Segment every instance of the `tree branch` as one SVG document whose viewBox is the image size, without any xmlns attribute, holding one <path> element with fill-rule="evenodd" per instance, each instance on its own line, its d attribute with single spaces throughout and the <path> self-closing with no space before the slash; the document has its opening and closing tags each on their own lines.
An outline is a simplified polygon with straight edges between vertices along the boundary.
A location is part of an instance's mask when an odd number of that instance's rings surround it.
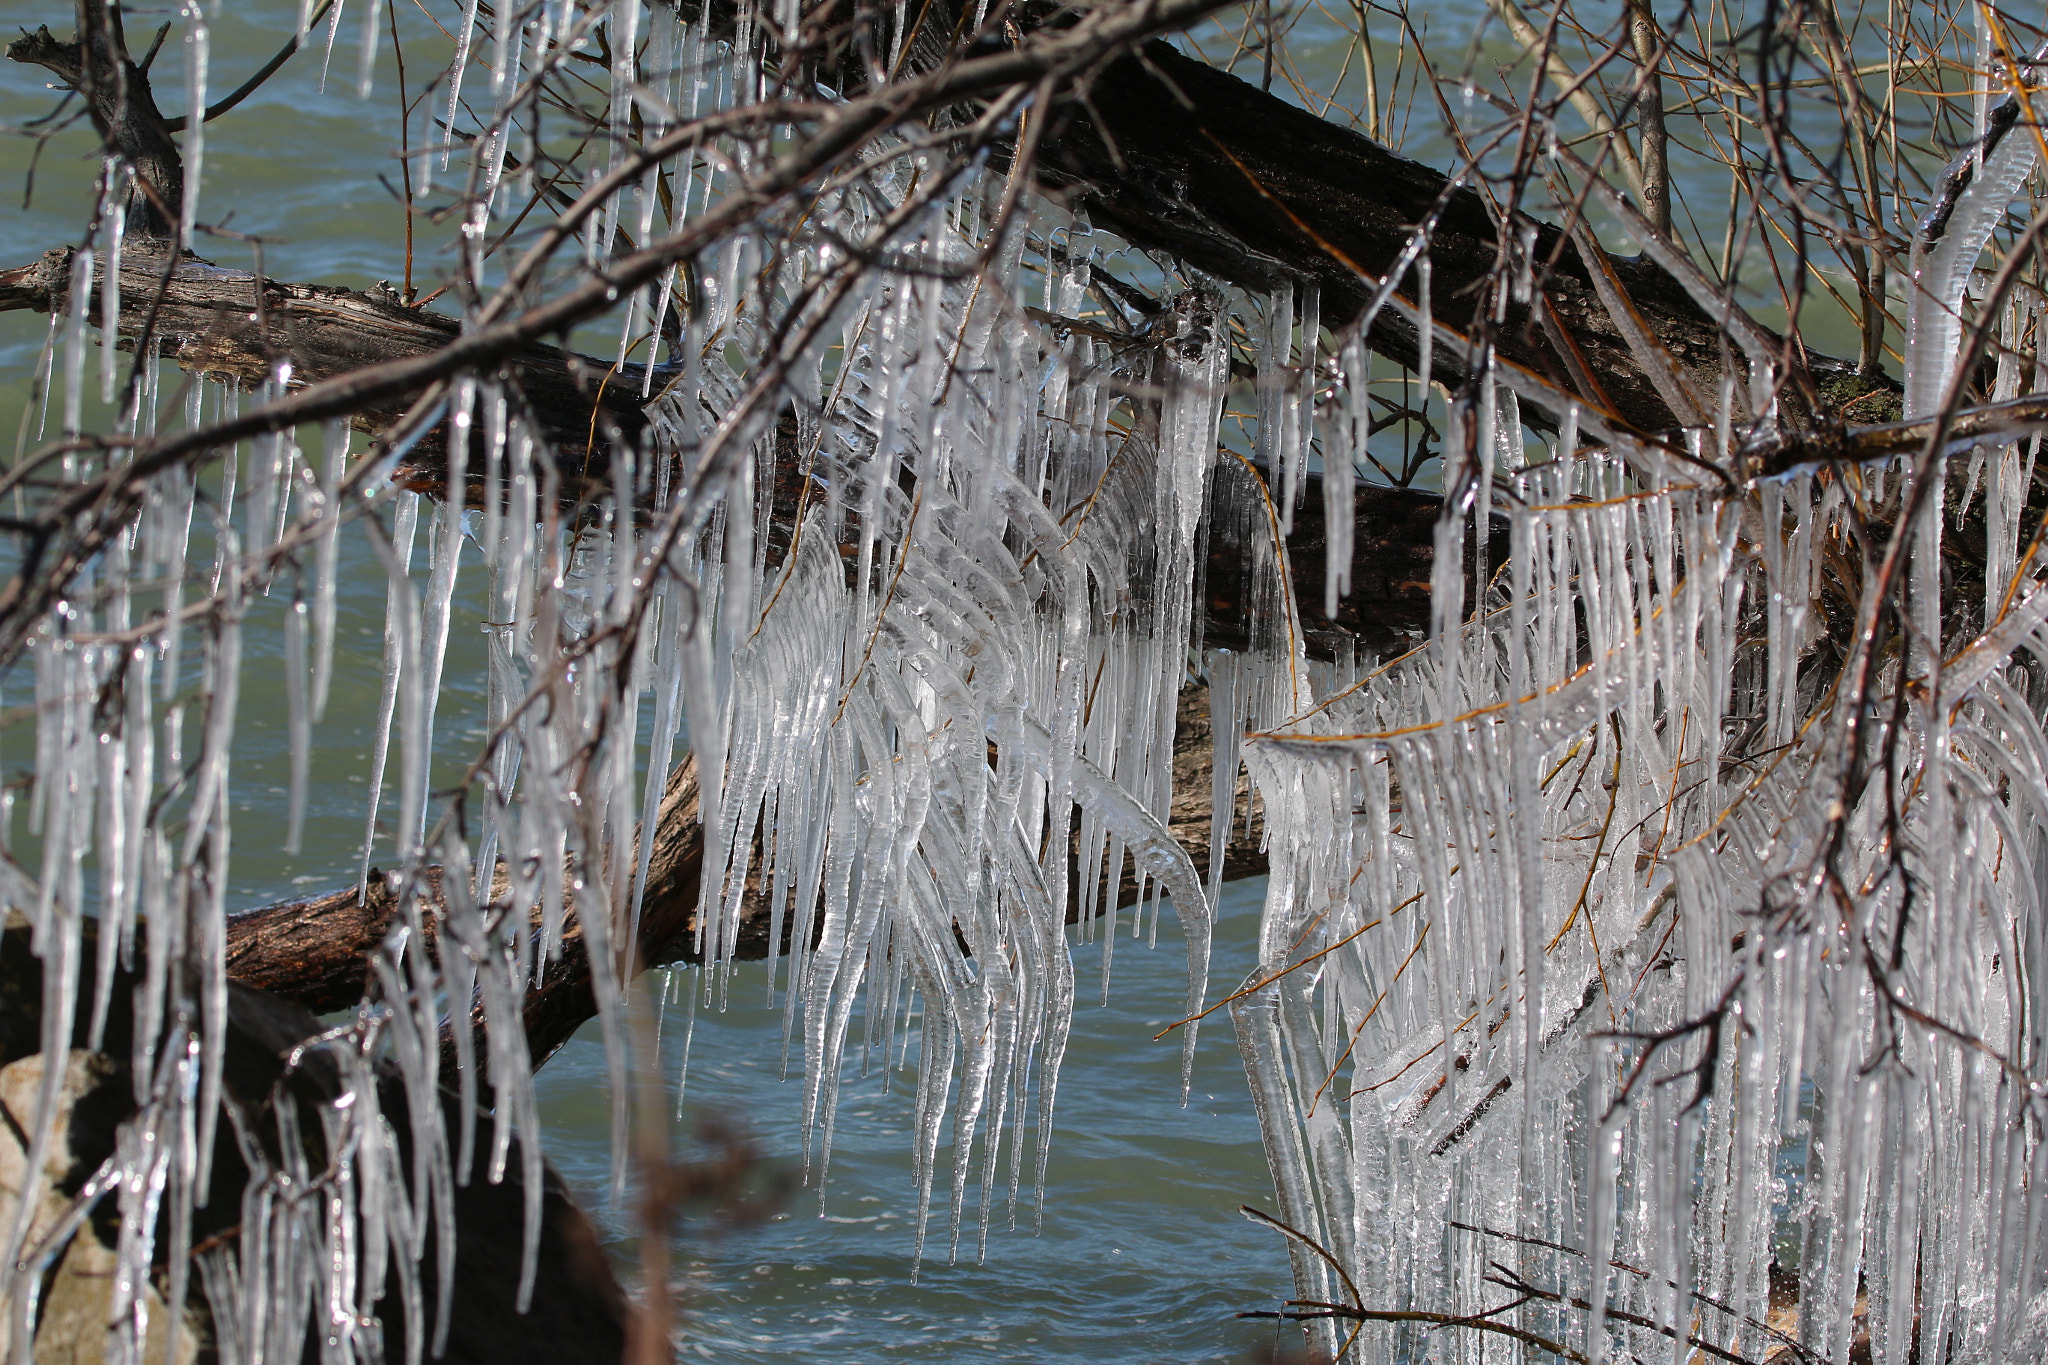
<svg viewBox="0 0 2048 1365">
<path fill-rule="evenodd" d="M 126 207 L 128 227 L 141 236 L 169 239 L 175 235 L 182 201 L 182 157 L 156 104 L 146 75 L 127 55 L 116 10 L 101 0 L 80 0 L 81 31 L 76 42 L 61 42 L 44 26 L 12 42 L 5 51 L 10 60 L 44 67 L 66 87 L 83 93 L 104 146 L 131 166 L 140 182 Z"/>
<path fill-rule="evenodd" d="M 294 35 L 269 61 L 241 85 L 220 100 L 206 108 L 200 122 L 210 122 L 235 108 L 279 70 L 303 46 L 304 32 Z M 304 27 L 309 32 L 320 24 L 336 0 L 323 0 L 306 21 Z M 164 120 L 166 131 L 183 132 L 191 125 L 190 113 Z"/>
<path fill-rule="evenodd" d="M 1411 244 L 1417 225 L 1434 220 L 1429 235 L 1433 320 L 1469 333 L 1485 280 L 1501 262 L 1502 238 L 1497 211 L 1480 192 L 1156 41 L 1105 68 L 1049 135 L 1040 153 L 1039 178 L 1121 236 L 1253 290 L 1308 283 L 1320 287 L 1325 325 L 1351 322 Z M 1557 227 L 1518 215 L 1511 224 L 1536 268 L 1536 288 L 1530 304 L 1511 306 L 1496 335 L 1499 358 L 1537 373 L 1640 431 L 1661 431 L 1678 424 L 1625 334 L 1601 303 L 1586 264 Z M 1622 291 L 1654 337 L 1701 393 L 1718 393 L 1725 355 L 1723 333 L 1669 273 L 1645 256 L 1611 262 Z M 1412 369 L 1419 359 L 1415 330 L 1386 309 L 1369 332 L 1374 347 Z M 1809 352 L 1807 362 L 1818 377 L 1852 375 L 1852 363 Z M 1462 379 L 1462 359 L 1435 348 L 1436 379 Z M 1400 287 L 1412 302 L 1417 284 L 1411 275 Z"/>
</svg>

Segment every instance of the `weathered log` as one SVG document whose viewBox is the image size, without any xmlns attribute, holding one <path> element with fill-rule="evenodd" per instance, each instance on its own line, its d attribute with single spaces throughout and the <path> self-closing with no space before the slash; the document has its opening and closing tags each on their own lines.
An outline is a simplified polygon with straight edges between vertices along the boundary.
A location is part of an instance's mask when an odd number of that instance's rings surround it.
<svg viewBox="0 0 2048 1365">
<path fill-rule="evenodd" d="M 227 939 L 227 971 L 237 980 L 323 1013 L 351 1007 L 365 994 L 367 961 L 389 934 L 397 908 L 388 879 L 374 872 L 363 889 L 349 888 L 254 909 L 229 917 Z M 636 953 L 641 968 L 700 960 L 697 944 L 703 849 L 694 759 L 686 759 L 671 775 L 657 817 Z M 1181 693 L 1174 754 L 1174 798 L 1168 826 L 1202 872 L 1208 872 L 1211 828 L 1211 738 L 1206 689 L 1196 685 Z M 525 999 L 524 1012 L 529 1051 L 538 1064 L 598 1012 L 586 944 L 572 909 L 560 952 Z M 1265 859 L 1240 809 L 1222 865 L 1226 881 L 1264 872 Z M 756 960 L 770 955 L 770 916 L 759 895 L 750 895 L 742 919 L 736 957 Z M 1136 901 L 1135 871 L 1126 859 L 1116 894 L 1119 907 Z M 439 898 L 440 871 L 433 867 L 426 875 L 422 897 L 431 904 Z M 429 916 L 426 951 L 437 951 Z M 788 927 L 773 952 L 788 951 Z M 1242 774 L 1237 783 L 1240 803 L 1248 798 Z"/>
<path fill-rule="evenodd" d="M 1248 288 L 1268 290 L 1296 283 L 1319 287 L 1326 322 L 1341 325 L 1355 318 L 1424 222 L 1429 222 L 1432 317 L 1464 333 L 1476 327 L 1475 309 L 1493 298 L 1481 285 L 1501 266 L 1501 211 L 1477 190 L 1240 80 L 1157 41 L 1102 70 L 1083 101 L 1063 107 L 1038 155 L 1039 179 L 1123 237 Z M 1493 333 L 1497 354 L 1645 432 L 1679 426 L 1640 356 L 1596 292 L 1586 261 L 1558 227 L 1520 212 L 1508 221 L 1537 266 L 1532 303 L 1511 305 Z M 1645 256 L 1607 261 L 1624 298 L 1696 393 L 1715 398 L 1730 354 L 1726 338 L 1671 275 Z M 1411 369 L 1418 361 L 1415 329 L 1389 309 L 1378 314 L 1369 336 L 1374 346 Z M 1433 367 L 1439 378 L 1456 381 L 1466 360 L 1438 346 Z M 1854 370 L 1848 363 L 1807 351 L 1814 372 L 1836 378 Z M 1415 297 L 1412 275 L 1402 292 Z"/>
<path fill-rule="evenodd" d="M 229 918 L 226 969 L 233 978 L 321 1012 L 347 1008 L 362 999 L 369 979 L 368 960 L 391 930 L 398 907 L 390 879 L 374 870 L 364 885 L 250 910 Z M 642 908 L 638 954 L 642 967 L 693 960 L 703 852 L 695 762 L 687 759 L 671 775 L 657 815 L 648 881 Z M 586 943 L 572 907 L 558 956 L 551 960 L 524 1003 L 529 1045 L 537 1062 L 555 1051 L 597 1008 Z M 767 919 L 754 915 L 742 926 L 740 957 L 767 957 Z M 429 909 L 439 908 L 441 871 L 435 866 L 426 871 L 421 894 Z M 428 915 L 423 947 L 431 958 L 439 953 L 433 915 Z"/>
<path fill-rule="evenodd" d="M 1402 298 L 1417 301 L 1417 277 L 1399 262 L 1420 226 L 1428 225 L 1433 320 L 1474 337 L 1484 332 L 1500 362 L 1535 372 L 1621 425 L 1656 433 L 1684 423 L 1666 399 L 1674 387 L 1704 418 L 1714 412 L 1731 349 L 1723 331 L 1669 272 L 1648 257 L 1619 258 L 1497 196 L 1417 162 L 1155 39 L 1091 73 L 1083 90 L 1053 106 L 1032 137 L 1030 166 L 1039 185 L 1139 247 L 1169 256 L 1248 289 L 1317 286 L 1325 324 L 1338 328 L 1355 320 L 1381 282 L 1399 267 Z M 802 65 L 848 94 L 867 89 L 860 29 L 877 49 L 893 47 L 886 19 L 850 4 L 827 4 L 810 16 Z M 1792 420 L 1898 384 L 1882 375 L 1857 375 L 1849 362 L 1779 341 L 1784 408 Z M 950 60 L 977 21 L 953 0 L 927 0 L 903 45 L 903 69 L 926 70 Z M 1374 316 L 1368 339 L 1380 351 L 1412 369 L 1419 360 L 1415 328 L 1392 308 Z M 745 7 L 729 0 L 683 0 L 684 11 L 730 37 Z M 1060 7 L 1025 2 L 1013 14 L 1021 31 L 1072 22 Z M 1434 376 L 1454 383 L 1465 377 L 1466 354 L 1437 346 Z M 1511 301 L 1497 321 L 1477 315 L 1503 292 L 1519 300 L 1523 262 L 1531 266 L 1529 302 Z M 1619 303 L 1603 301 L 1601 284 L 1611 284 Z M 1864 407 L 1864 421 L 1896 414 Z M 1649 340 L 1630 342 L 1638 325 Z"/>
<path fill-rule="evenodd" d="M 130 348 L 146 340 L 185 370 L 252 387 L 282 372 L 295 384 L 342 376 L 363 366 L 433 351 L 459 334 L 455 319 L 401 305 L 395 295 L 281 282 L 185 256 L 174 264 L 144 249 L 124 255 L 119 274 L 121 335 Z M 1322 618 L 1325 537 L 1320 474 L 1307 478 L 1288 544 L 1296 594 L 1314 654 L 1330 658 L 1343 643 L 1358 651 L 1397 652 L 1426 629 L 1431 538 L 1439 500 L 1432 493 L 1356 483 L 1352 587 L 1333 623 Z M 505 370 L 505 377 L 556 450 L 565 496 L 574 497 L 587 468 L 609 471 L 601 455 L 615 436 L 636 437 L 647 423 L 638 401 L 644 369 L 630 363 L 613 375 L 600 362 L 552 347 L 536 345 Z M 68 306 L 73 250 L 62 247 L 23 267 L 0 271 L 0 310 L 60 311 Z M 1204 638 L 1229 645 L 1247 639 L 1245 557 L 1216 554 L 1207 566 Z M 441 449 L 425 442 L 411 451 L 400 477 L 425 491 L 441 492 Z M 778 526 L 788 526 L 798 501 L 797 465 L 786 461 L 774 492 Z M 381 402 L 361 408 L 353 422 L 362 431 L 383 432 L 403 411 Z M 96 297 L 89 316 L 101 315 Z"/>
<path fill-rule="evenodd" d="M 461 334 L 453 317 L 403 305 L 392 290 L 361 291 L 284 282 L 214 265 L 190 254 L 169 261 L 160 245 L 143 243 L 124 253 L 118 274 L 122 349 L 148 345 L 184 370 L 252 388 L 282 375 L 293 387 L 339 377 L 365 367 L 437 351 Z M 634 362 L 618 367 L 551 346 L 534 344 L 503 368 L 503 374 L 557 455 L 572 497 L 584 466 L 616 439 L 636 439 L 647 424 L 639 399 L 646 367 Z M 53 250 L 28 265 L 0 271 L 0 310 L 60 311 L 68 306 L 74 251 L 69 247 Z M 351 419 L 358 430 L 381 434 L 402 416 L 408 396 L 365 403 Z M 425 444 L 415 450 L 426 474 L 439 464 L 437 444 Z M 103 272 L 97 272 L 89 316 L 99 319 Z"/>
</svg>

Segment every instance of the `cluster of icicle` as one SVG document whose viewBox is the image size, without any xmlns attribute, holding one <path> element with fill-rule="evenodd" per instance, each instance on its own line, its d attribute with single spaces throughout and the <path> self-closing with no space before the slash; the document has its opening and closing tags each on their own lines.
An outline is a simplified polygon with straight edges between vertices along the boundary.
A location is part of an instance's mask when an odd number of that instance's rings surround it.
<svg viewBox="0 0 2048 1365">
<path fill-rule="evenodd" d="M 1858 741 L 1887 775 L 1835 809 L 1843 714 L 1801 663 L 1819 631 L 1812 603 L 1845 538 L 1844 480 L 1797 476 L 1740 499 L 1629 443 L 1581 449 L 1579 415 L 1558 406 L 1549 458 L 1530 463 L 1514 392 L 1491 390 L 1439 538 L 1431 641 L 1378 670 L 1311 665 L 1277 530 L 1290 515 L 1313 445 L 1338 469 L 1369 430 L 1360 344 L 1341 346 L 1335 402 L 1317 409 L 1314 294 L 1239 306 L 1258 342 L 1260 439 L 1277 497 L 1218 443 L 1234 305 L 1201 287 L 1178 295 L 1139 345 L 1027 320 L 1087 312 L 1093 235 L 1052 208 L 991 222 L 1000 177 L 885 146 L 866 185 L 820 196 L 809 247 L 735 236 L 699 259 L 681 344 L 646 374 L 650 445 L 610 456 L 606 493 L 571 515 L 545 443 L 488 375 L 455 384 L 443 411 L 463 504 L 426 505 L 348 458 L 345 427 L 226 452 L 212 487 L 175 468 L 35 643 L 37 875 L 0 863 L 45 967 L 44 1051 L 66 1051 L 83 983 L 140 946 L 135 1113 L 85 1194 L 125 1213 L 109 1359 L 137 1360 L 152 1302 L 174 1314 L 190 1288 L 184 1212 L 206 1196 L 222 1069 L 231 763 L 243 617 L 257 594 L 284 597 L 296 812 L 332 657 L 340 521 L 358 516 L 389 575 L 385 685 L 373 755 L 371 830 L 389 785 L 400 926 L 376 956 L 374 1004 L 312 1045 L 337 1059 L 350 1101 L 324 1111 L 326 1171 L 253 1143 L 241 1236 L 196 1258 L 226 1359 L 294 1359 L 309 1328 L 331 1362 L 376 1357 L 372 1311 L 393 1267 L 413 1322 L 443 1323 L 448 1267 L 419 1265 L 430 1229 L 445 1251 L 455 1186 L 521 1167 L 531 1208 L 541 1150 L 518 1006 L 576 915 L 591 955 L 619 1105 L 625 1104 L 627 976 L 663 782 L 685 734 L 701 771 L 703 999 L 724 1000 L 742 918 L 765 902 L 801 1089 L 812 1176 L 822 1182 L 857 1012 L 863 1067 L 918 1044 L 913 1131 L 921 1255 L 935 1185 L 949 1187 L 952 1239 L 1043 1172 L 1075 984 L 1066 924 L 1115 940 L 1120 869 L 1170 898 L 1187 936 L 1190 1016 L 1201 1008 L 1210 923 L 1202 876 L 1163 826 L 1203 534 L 1246 546 L 1250 646 L 1203 656 L 1216 716 L 1216 877 L 1240 758 L 1253 772 L 1273 866 L 1257 971 L 1231 1006 L 1265 1137 L 1291 1245 L 1301 1297 L 1454 1318 L 1514 1301 L 1511 1337 L 1419 1322 L 1367 1324 L 1350 1344 L 1357 1359 L 1501 1358 L 1540 1338 L 1599 1356 L 1770 1355 L 1771 1263 L 1798 1263 L 1800 1350 L 1843 1361 L 1860 1311 L 1877 1361 L 1989 1359 L 2039 1279 L 2041 1148 L 2033 1095 L 1993 1055 L 2033 1066 L 2045 1041 L 2048 607 L 2017 547 L 2033 449 L 2000 445 L 1971 457 L 1991 536 L 1983 636 L 1882 659 Z M 755 97 L 748 72 L 665 6 L 644 15 L 653 92 L 614 70 L 614 110 L 640 100 L 651 124 Z M 491 734 L 458 821 L 428 796 L 447 641 L 479 624 L 487 632 Z M 775 309 L 903 203 L 952 177 L 801 353 L 786 353 Z M 495 127 L 551 39 L 608 19 L 629 54 L 644 16 L 618 8 L 549 5 L 493 34 Z M 435 1120 L 441 1009 L 468 1000 L 454 1012 L 462 1101 L 496 1110 L 487 1152 Z M 18 1354 L 55 1229 L 30 1233 L 30 1203 L 1 1236 Z M 468 147 L 476 227 L 504 216 L 505 134 Z M 89 290 L 55 326 L 69 427 L 78 424 Z M 651 179 L 587 231 L 590 259 L 655 221 Z M 1916 603 L 1939 640 L 1938 514 L 1917 525 Z M 682 171 L 684 215 L 714 201 L 732 164 L 704 149 Z M 620 347 L 676 310 L 672 281 L 627 300 Z M 51 1068 L 28 1130 L 35 1170 L 55 1139 L 62 1069 Z M 1893 944 L 1907 1015 L 1873 995 L 1864 943 Z M 1345 587 L 1350 506 L 1333 479 L 1328 606 Z M 410 1166 L 372 1080 L 383 1067 L 408 1094 Z M 489 576 L 484 622 L 456 620 L 458 576 Z M 191 99 L 204 105 L 205 20 L 190 6 Z M 772 366 L 787 404 L 729 420 Z M 198 385 L 182 420 L 199 425 L 242 397 Z M 161 368 L 153 361 L 127 429 L 154 430 Z M 2039 298 L 2019 294 L 2004 325 L 2013 341 L 2041 325 Z M 1977 246 L 1944 246 L 1940 277 L 1963 281 Z M 172 1268 L 168 1303 L 149 1296 L 152 1258 Z M 87 910 L 100 920 L 98 961 L 80 960 Z M 773 490 L 795 483 L 794 518 L 777 522 Z M 1854 473 L 1874 502 L 1899 473 Z M 1853 912 L 1817 877 L 1825 853 Z M 442 965 L 421 948 L 436 915 Z"/>
<path fill-rule="evenodd" d="M 1321 1350 L 1356 1360 L 1511 1360 L 1567 1352 L 1591 1361 L 1734 1359 L 2017 1361 L 2041 1333 L 2048 1149 L 2038 1077 L 2048 1036 L 2048 591 L 2020 520 L 2040 441 L 1957 444 L 1928 465 L 1927 509 L 1908 530 L 1914 641 L 1876 659 L 1865 705 L 1837 693 L 1818 614 L 1830 576 L 1853 612 L 1859 570 L 1847 496 L 1895 509 L 1912 490 L 1913 462 L 1786 476 L 1737 495 L 1622 439 L 1580 449 L 1570 407 L 1545 414 L 1562 431 L 1541 459 L 1525 459 L 1513 392 L 1502 386 L 1477 414 L 1475 494 L 1439 525 L 1431 640 L 1243 742 L 1273 859 L 1257 968 L 1231 1002 L 1302 1298 L 1389 1315 L 1316 1324 Z M 1994 156 L 1925 257 L 1908 401 L 1938 405 L 1958 353 L 1973 262 L 2023 175 Z M 2043 299 L 2023 286 L 2004 305 L 1993 399 L 2040 391 Z M 1943 601 L 1942 523 L 1981 496 L 1987 540 L 1983 602 Z M 1285 678 L 1299 666 L 1278 648 L 1225 662 L 1230 677 Z M 1870 767 L 1858 786 L 1842 782 L 1852 747 Z M 1323 428 L 1324 452 L 1345 448 L 1336 419 Z"/>
<path fill-rule="evenodd" d="M 835 369 L 816 368 L 801 384 L 794 442 L 763 438 L 724 496 L 728 516 L 705 530 L 696 584 L 717 584 L 717 625 L 682 641 L 691 737 L 704 781 L 707 958 L 729 958 L 752 875 L 769 903 L 771 943 L 790 925 L 786 1031 L 802 1027 L 805 1132 L 818 1131 L 821 1174 L 850 1025 L 865 984 L 868 1047 L 888 1056 L 897 1019 L 922 1002 L 913 1148 L 920 1210 L 928 1201 L 952 1088 L 952 1218 L 957 1240 L 977 1128 L 988 1130 L 980 1175 L 983 1236 L 1001 1175 L 996 1136 L 1012 1125 L 1007 1187 L 1013 1202 L 1023 1169 L 1026 1098 L 1036 1093 L 1035 1163 L 1042 1183 L 1058 1071 L 1076 988 L 1064 930 L 1071 913 L 1117 915 L 1096 890 L 1129 857 L 1152 887 L 1169 892 L 1188 937 L 1189 1012 L 1198 1009 L 1208 952 L 1208 901 L 1190 859 L 1166 831 L 1174 720 L 1192 604 L 1197 533 L 1219 417 L 1229 338 L 1207 303 L 1187 298 L 1152 374 L 1112 369 L 1085 338 L 1053 343 L 1022 323 L 1014 291 L 926 281 L 913 271 L 845 309 Z M 932 208 L 918 252 L 936 280 L 972 259 L 981 233 L 970 198 Z M 660 436 L 684 451 L 722 405 L 722 377 L 692 371 L 654 411 Z M 758 506 L 779 461 L 801 468 L 804 504 L 772 574 L 765 521 L 730 513 Z M 1069 250 L 1045 283 L 1047 311 L 1075 315 L 1088 283 L 1085 234 L 1062 235 Z M 1119 432 L 1108 425 L 1119 392 L 1155 383 L 1165 396 L 1156 419 Z M 1022 238 L 998 255 L 997 279 L 1015 280 Z M 713 968 L 703 988 L 724 993 L 724 970 Z M 905 165 L 905 185 L 933 168 Z M 745 346 L 755 323 L 730 328 Z"/>
</svg>

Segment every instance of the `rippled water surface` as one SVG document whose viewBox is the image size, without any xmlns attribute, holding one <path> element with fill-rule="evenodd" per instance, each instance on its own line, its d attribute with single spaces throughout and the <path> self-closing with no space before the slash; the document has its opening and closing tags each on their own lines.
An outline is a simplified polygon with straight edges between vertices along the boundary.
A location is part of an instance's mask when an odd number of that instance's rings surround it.
<svg viewBox="0 0 2048 1365">
<path fill-rule="evenodd" d="M 1236 1047 L 1220 1013 L 1203 1036 L 1190 1104 L 1180 1107 L 1178 1042 L 1152 1036 L 1181 1015 L 1183 957 L 1168 914 L 1156 952 L 1120 942 L 1110 1007 L 1094 1003 L 1100 947 L 1076 950 L 1083 992 L 1060 1085 L 1043 1227 L 1034 1232 L 1028 1163 L 1014 1231 L 1005 1205 L 995 1212 L 985 1264 L 974 1264 L 975 1196 L 970 1193 L 959 1264 L 946 1265 L 945 1193 L 936 1194 L 930 1253 L 914 1284 L 910 1276 L 915 1207 L 908 1154 L 911 1067 L 856 1080 L 858 1048 L 849 1046 L 849 1068 L 822 1214 L 815 1188 L 800 1189 L 771 1220 L 714 1236 L 695 1224 L 678 1243 L 685 1352 L 726 1360 L 822 1359 L 1225 1361 L 1251 1358 L 1274 1329 L 1233 1319 L 1239 1309 L 1272 1307 L 1287 1291 L 1286 1257 L 1277 1237 L 1235 1212 L 1241 1202 L 1269 1207 L 1271 1189 Z M 799 1081 L 781 1081 L 781 1010 L 765 1008 L 766 967 L 746 963 L 733 981 L 733 1003 L 724 1014 L 698 1007 L 685 1095 L 686 1125 L 717 1114 L 746 1123 L 769 1158 L 797 1170 Z M 599 1192 L 608 1184 L 609 1151 L 601 1040 L 591 1026 L 539 1074 L 551 1155 L 581 1190 Z M 1238 983 L 1250 969 L 1261 881 L 1227 887 L 1212 983 Z M 664 1013 L 664 1046 L 672 1051 L 688 1025 L 686 1005 L 673 999 Z M 599 1208 L 611 1232 L 624 1240 L 630 1215 Z M 674 978 L 678 995 L 697 977 L 685 969 Z M 950 1169 L 950 1148 L 940 1147 L 941 1172 Z"/>
</svg>

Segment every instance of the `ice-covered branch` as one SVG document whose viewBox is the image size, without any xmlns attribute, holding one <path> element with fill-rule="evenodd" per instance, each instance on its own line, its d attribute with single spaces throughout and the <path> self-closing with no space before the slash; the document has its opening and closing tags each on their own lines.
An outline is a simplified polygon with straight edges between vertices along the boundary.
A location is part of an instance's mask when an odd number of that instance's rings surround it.
<svg viewBox="0 0 2048 1365">
<path fill-rule="evenodd" d="M 136 1038 L 152 979 L 145 962 L 115 974 L 104 1002 L 88 997 L 76 1020 L 47 1031 L 41 1005 L 45 965 L 31 950 L 31 930 L 16 916 L 0 937 L 0 1087 L 9 1102 L 0 1155 L 41 1198 L 33 1227 L 43 1303 L 29 1302 L 36 1359 L 67 1351 L 102 1358 L 107 1318 L 70 1309 L 80 1293 L 101 1293 L 118 1271 L 148 1332 L 129 1335 L 137 1359 L 190 1359 L 201 1342 L 233 1360 L 242 1295 L 231 1289 L 244 1256 L 260 1260 L 266 1247 L 303 1238 L 326 1254 L 353 1253 L 356 1238 L 376 1239 L 364 1256 L 368 1298 L 378 1302 L 386 1359 L 422 1358 L 438 1323 L 457 1348 L 445 1359 L 557 1361 L 596 1365 L 619 1361 L 631 1310 L 599 1247 L 595 1231 L 551 1169 L 530 1192 L 515 1160 L 501 1184 L 478 1179 L 454 1194 L 455 1216 L 438 1224 L 423 1207 L 418 1227 L 388 1231 L 397 1248 L 416 1235 L 427 1250 L 424 1260 L 385 1255 L 387 1228 L 373 1206 L 379 1178 L 406 1187 L 423 1171 L 422 1149 L 437 1140 L 453 1147 L 467 1132 L 482 1153 L 497 1140 L 495 1117 L 480 1113 L 464 1126 L 452 1091 L 428 1089 L 425 1096 L 441 1112 L 421 1114 L 391 1068 L 370 1063 L 353 1028 L 326 1030 L 308 1009 L 237 984 L 224 997 L 226 1094 L 240 1127 L 223 1123 L 211 1153 L 210 1191 L 192 1198 L 191 1173 L 170 1162 L 165 1203 L 123 1196 L 119 1182 L 83 1180 L 104 1160 L 111 1171 L 139 1092 L 150 1093 L 148 1038 Z M 40 1083 L 46 1034 L 70 1044 L 56 1137 L 72 1155 L 52 1158 L 39 1181 L 21 1164 L 31 1110 L 20 1103 Z M 548 1288 L 525 1313 L 514 1312 L 525 1204 L 531 1192 L 541 1213 L 537 1251 Z M 294 1345 L 310 1302 L 283 1294 L 260 1316 Z M 323 1167 L 344 1147 L 354 1147 L 360 1197 Z M 339 1185 L 333 1200 L 306 1197 L 276 1168 L 311 1173 L 314 1189 Z M 191 1261 L 168 1256 L 172 1220 L 188 1225 Z M 97 925 L 85 928 L 83 950 L 97 954 Z M 436 1241 L 453 1233 L 452 1255 L 436 1256 Z M 94 1016 L 104 1020 L 98 1039 L 85 1026 Z M 67 1168 L 76 1169 L 84 1189 L 71 1188 Z"/>
<path fill-rule="evenodd" d="M 1986 441 L 2013 441 L 2048 430 L 2048 399 L 2035 395 L 1967 408 L 1956 413 L 1944 424 L 1933 418 L 1910 421 L 1780 435 L 1742 452 L 1743 476 L 1756 479 L 1781 478 L 1830 466 L 1887 461 L 1918 452 L 1939 434 L 1945 443 L 1945 454 L 1955 454 Z"/>
<path fill-rule="evenodd" d="M 238 980 L 322 1014 L 351 1007 L 362 997 L 371 955 L 390 932 L 398 907 L 383 876 L 374 874 L 364 888 L 349 888 L 245 911 L 230 918 L 227 929 L 227 970 Z M 703 841 L 694 758 L 686 758 L 670 777 L 658 814 L 636 950 L 642 967 L 702 960 L 697 942 Z M 1168 828 L 1198 867 L 1208 867 L 1211 835 L 1211 737 L 1206 688 L 1189 688 L 1181 695 L 1174 746 L 1174 796 Z M 573 918 L 564 932 L 562 950 L 524 1002 L 528 1049 L 537 1062 L 546 1059 L 598 1010 L 586 943 Z M 752 960 L 788 951 L 790 930 L 784 925 L 780 942 L 772 942 L 768 907 L 759 895 L 749 895 L 733 956 Z M 1224 850 L 1223 873 L 1230 880 L 1263 872 L 1266 864 L 1255 837 L 1241 824 Z M 1133 868 L 1125 867 L 1113 903 L 1121 908 L 1136 903 L 1139 890 Z M 440 870 L 429 870 L 421 896 L 432 906 L 441 896 Z M 1080 914 L 1081 896 L 1069 896 L 1070 917 Z M 438 916 L 425 916 L 430 937 Z"/>
</svg>

